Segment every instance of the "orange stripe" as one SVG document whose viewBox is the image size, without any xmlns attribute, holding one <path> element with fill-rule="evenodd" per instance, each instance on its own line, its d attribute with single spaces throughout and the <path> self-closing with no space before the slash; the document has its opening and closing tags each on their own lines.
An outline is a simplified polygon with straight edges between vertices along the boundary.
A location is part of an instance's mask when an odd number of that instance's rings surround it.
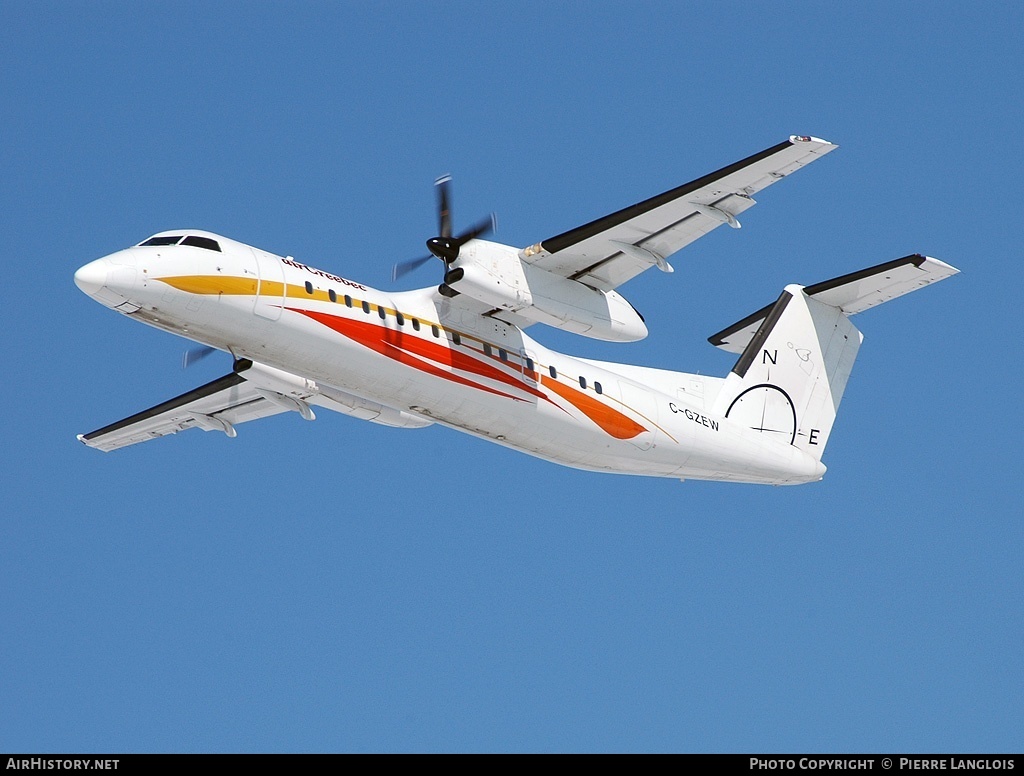
<svg viewBox="0 0 1024 776">
<path fill-rule="evenodd" d="M 607 433 L 618 439 L 631 439 L 648 430 L 625 415 L 582 392 L 550 378 L 543 378 L 543 386 L 550 389 L 574 406 Z"/>
</svg>

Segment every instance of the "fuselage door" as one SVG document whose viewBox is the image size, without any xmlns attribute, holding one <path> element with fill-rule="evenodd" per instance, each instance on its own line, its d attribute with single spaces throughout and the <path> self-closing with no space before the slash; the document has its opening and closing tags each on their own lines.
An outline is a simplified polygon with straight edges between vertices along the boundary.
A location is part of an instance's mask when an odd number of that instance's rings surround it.
<svg viewBox="0 0 1024 776">
<path fill-rule="evenodd" d="M 271 320 L 276 320 L 281 317 L 285 294 L 285 286 L 283 265 L 279 258 L 256 248 L 251 248 L 256 259 L 259 281 L 254 310 L 255 314 Z"/>
<path fill-rule="evenodd" d="M 523 379 L 526 384 L 532 387 L 536 386 L 539 381 L 539 375 L 537 371 L 538 368 L 534 354 L 530 351 L 521 349 L 519 354 Z"/>
</svg>

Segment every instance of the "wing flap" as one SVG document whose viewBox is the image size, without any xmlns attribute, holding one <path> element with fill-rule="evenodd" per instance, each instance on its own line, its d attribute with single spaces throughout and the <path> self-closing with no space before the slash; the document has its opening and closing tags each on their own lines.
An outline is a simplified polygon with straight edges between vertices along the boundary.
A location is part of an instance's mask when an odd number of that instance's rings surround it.
<svg viewBox="0 0 1024 776">
<path fill-rule="evenodd" d="M 892 261 L 805 287 L 804 293 L 828 305 L 838 308 L 847 315 L 852 315 L 958 273 L 957 269 L 939 260 L 918 254 L 913 254 Z M 729 352 L 742 353 L 774 305 L 768 305 L 709 338 L 710 343 Z"/>
<path fill-rule="evenodd" d="M 179 396 L 117 422 L 78 437 L 86 445 L 106 452 L 193 428 L 223 431 L 233 437 L 233 425 L 282 413 L 287 409 L 266 399 L 239 374 L 233 372 Z"/>
</svg>

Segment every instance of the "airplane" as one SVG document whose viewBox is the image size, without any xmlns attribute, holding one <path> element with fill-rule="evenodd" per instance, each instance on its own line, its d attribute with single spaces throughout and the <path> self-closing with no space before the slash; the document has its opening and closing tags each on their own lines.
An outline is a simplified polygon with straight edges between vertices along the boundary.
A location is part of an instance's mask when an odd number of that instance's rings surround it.
<svg viewBox="0 0 1024 776">
<path fill-rule="evenodd" d="M 755 194 L 838 148 L 810 135 L 793 137 L 702 177 L 522 249 L 483 239 L 493 229 L 493 216 L 456 235 L 452 226 L 449 177 L 437 180 L 439 233 L 426 242 L 430 255 L 394 266 L 396 278 L 436 257 L 445 264 L 441 285 L 389 293 L 219 235 L 195 229 L 171 229 L 80 267 L 73 279 L 94 300 L 135 320 L 231 354 L 235 362 L 229 374 L 134 415 L 78 437 L 86 446 L 109 451 L 193 428 L 236 436 L 241 423 L 285 412 L 313 421 L 317 407 L 396 428 L 420 428 L 436 423 L 562 465 L 591 471 L 687 479 L 787 485 L 820 481 L 827 470 L 821 459 L 863 336 L 849 317 L 959 272 L 942 261 L 916 253 L 808 286 L 789 284 L 773 302 L 708 338 L 712 344 L 739 355 L 731 371 L 723 378 L 575 357 L 548 349 L 524 331 L 536 322 L 599 340 L 631 343 L 647 336 L 646 321 L 616 289 L 652 266 L 671 274 L 669 256 L 720 225 L 740 229 L 739 215 L 755 204 Z"/>
</svg>

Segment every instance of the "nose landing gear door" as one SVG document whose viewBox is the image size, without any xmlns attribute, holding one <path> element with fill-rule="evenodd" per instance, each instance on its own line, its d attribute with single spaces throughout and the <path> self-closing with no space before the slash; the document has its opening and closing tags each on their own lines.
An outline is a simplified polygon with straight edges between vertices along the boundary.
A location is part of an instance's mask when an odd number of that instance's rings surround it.
<svg viewBox="0 0 1024 776">
<path fill-rule="evenodd" d="M 280 259 L 259 249 L 251 248 L 256 260 L 259 281 L 254 309 L 255 314 L 271 320 L 276 320 L 281 317 L 285 294 L 284 270 Z"/>
</svg>

